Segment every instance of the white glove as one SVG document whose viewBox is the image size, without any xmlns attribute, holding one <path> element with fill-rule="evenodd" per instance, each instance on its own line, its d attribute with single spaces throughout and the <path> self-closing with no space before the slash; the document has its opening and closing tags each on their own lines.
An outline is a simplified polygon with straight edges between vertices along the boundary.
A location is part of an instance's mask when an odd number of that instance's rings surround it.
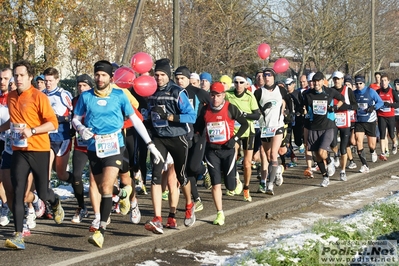
<svg viewBox="0 0 399 266">
<path fill-rule="evenodd" d="M 92 130 L 90 128 L 86 128 L 86 127 L 82 125 L 82 127 L 81 125 L 78 131 L 81 136 L 84 140 L 88 140 L 94 136 L 94 133 L 90 131 Z"/>
<path fill-rule="evenodd" d="M 164 159 L 159 151 L 152 142 L 151 144 L 148 145 L 148 148 L 150 151 L 154 156 L 154 161 L 153 159 L 154 164 L 158 164 L 160 162 L 164 163 Z"/>
</svg>

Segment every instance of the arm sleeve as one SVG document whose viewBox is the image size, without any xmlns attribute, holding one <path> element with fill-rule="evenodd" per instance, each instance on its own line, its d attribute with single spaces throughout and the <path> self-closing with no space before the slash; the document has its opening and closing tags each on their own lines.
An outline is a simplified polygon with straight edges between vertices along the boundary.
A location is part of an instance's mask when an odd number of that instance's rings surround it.
<svg viewBox="0 0 399 266">
<path fill-rule="evenodd" d="M 237 107 L 232 104 L 229 104 L 228 110 L 230 115 L 231 115 L 231 118 L 234 119 L 241 124 L 241 126 L 238 131 L 235 135 L 239 138 L 245 133 L 249 126 L 247 119 L 243 117 L 242 113 Z"/>
<path fill-rule="evenodd" d="M 384 103 L 381 98 L 377 93 L 375 90 L 368 88 L 370 91 L 371 98 L 374 100 L 375 104 L 374 103 L 375 110 L 378 110 L 384 106 Z"/>
<path fill-rule="evenodd" d="M 356 110 L 357 110 L 358 106 L 355 96 L 352 90 L 353 89 L 347 88 L 348 90 L 348 95 L 350 103 L 350 107 L 347 109 Z"/>
<path fill-rule="evenodd" d="M 178 115 L 174 115 L 174 120 L 175 122 L 186 123 L 194 124 L 196 120 L 196 113 L 192 106 L 191 105 L 188 97 L 184 91 L 180 91 L 178 101 L 178 106 L 182 114 Z"/>
</svg>

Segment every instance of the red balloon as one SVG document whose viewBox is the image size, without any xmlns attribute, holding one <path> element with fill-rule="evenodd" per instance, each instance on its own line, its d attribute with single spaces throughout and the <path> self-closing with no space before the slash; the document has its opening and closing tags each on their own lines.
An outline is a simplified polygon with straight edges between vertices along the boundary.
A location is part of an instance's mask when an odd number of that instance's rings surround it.
<svg viewBox="0 0 399 266">
<path fill-rule="evenodd" d="M 267 58 L 268 57 L 269 57 L 271 50 L 270 51 L 270 46 L 268 44 L 264 43 L 263 43 L 259 45 L 258 48 L 257 53 L 258 51 L 258 56 L 263 60 Z"/>
<path fill-rule="evenodd" d="M 128 88 L 132 86 L 135 79 L 136 78 L 135 73 L 131 68 L 124 66 L 122 66 L 116 70 L 113 77 L 114 81 L 115 84 L 121 88 Z"/>
<path fill-rule="evenodd" d="M 138 76 L 133 82 L 133 87 L 136 93 L 141 96 L 143 97 L 147 97 L 153 95 L 157 88 L 157 83 L 153 76 Z"/>
<path fill-rule="evenodd" d="M 142 52 L 140 52 L 133 55 L 130 62 L 131 66 L 131 68 L 135 71 L 140 74 L 150 71 L 153 65 L 153 61 L 151 56 L 149 54 Z"/>
<path fill-rule="evenodd" d="M 284 58 L 279 58 L 281 59 L 276 60 L 273 66 L 274 71 L 277 73 L 282 73 L 286 72 L 289 68 L 289 62 L 288 60 Z"/>
</svg>

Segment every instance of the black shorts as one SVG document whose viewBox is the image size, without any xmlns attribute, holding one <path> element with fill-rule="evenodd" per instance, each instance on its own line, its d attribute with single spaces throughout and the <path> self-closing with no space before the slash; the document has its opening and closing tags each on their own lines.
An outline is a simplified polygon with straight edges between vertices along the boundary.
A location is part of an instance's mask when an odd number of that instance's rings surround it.
<svg viewBox="0 0 399 266">
<path fill-rule="evenodd" d="M 356 122 L 355 127 L 355 133 L 360 132 L 364 132 L 365 134 L 366 135 L 370 137 L 376 137 L 376 121 L 372 122 Z"/>
<path fill-rule="evenodd" d="M 253 150 L 254 148 L 254 143 L 255 135 L 249 135 L 248 137 L 244 137 L 239 139 L 239 143 L 240 147 L 242 143 L 243 150 Z"/>
<path fill-rule="evenodd" d="M 51 148 L 56 156 L 59 157 L 61 157 L 68 153 L 71 149 L 72 145 L 72 143 L 71 139 L 69 139 L 59 142 L 51 142 Z"/>
<path fill-rule="evenodd" d="M 324 130 L 308 130 L 308 143 L 309 151 L 317 151 L 320 149 L 326 150 L 327 151 L 331 151 L 330 147 L 334 137 L 334 129 L 328 129 Z"/>
<path fill-rule="evenodd" d="M 101 158 L 97 157 L 97 155 L 95 151 L 90 151 L 89 149 L 87 153 L 88 155 L 90 168 L 93 175 L 97 175 L 102 173 L 104 167 L 110 167 L 108 166 L 115 167 L 121 169 L 122 169 L 123 165 L 123 159 L 124 155 L 125 147 L 120 147 L 120 153 L 117 155 Z"/>
</svg>

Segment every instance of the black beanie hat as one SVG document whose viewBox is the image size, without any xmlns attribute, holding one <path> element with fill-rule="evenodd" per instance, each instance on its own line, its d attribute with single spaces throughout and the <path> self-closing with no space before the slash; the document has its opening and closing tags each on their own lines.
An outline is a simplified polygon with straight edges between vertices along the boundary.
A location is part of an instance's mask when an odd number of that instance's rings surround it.
<svg viewBox="0 0 399 266">
<path fill-rule="evenodd" d="M 164 59 L 160 59 L 155 62 L 155 67 L 154 72 L 158 71 L 162 71 L 162 72 L 166 73 L 170 80 L 171 76 L 171 71 L 170 60 L 166 58 L 162 58 Z"/>
<path fill-rule="evenodd" d="M 186 76 L 189 80 L 190 78 L 191 72 L 189 70 L 186 66 L 181 66 L 177 68 L 174 73 L 175 76 L 180 75 Z"/>
<path fill-rule="evenodd" d="M 94 84 L 93 80 L 90 76 L 86 74 L 83 74 L 77 77 L 77 83 L 83 82 L 89 85 L 91 87 L 89 88 L 94 88 Z"/>
<path fill-rule="evenodd" d="M 274 69 L 272 68 L 266 68 L 263 70 L 263 74 L 267 73 L 265 72 L 269 72 L 273 75 L 274 79 L 276 77 L 276 73 Z"/>
<path fill-rule="evenodd" d="M 107 73 L 111 77 L 113 77 L 113 68 L 112 64 L 108 61 L 104 60 L 100 60 L 94 64 L 94 73 L 98 72 L 99 71 L 103 71 Z"/>
</svg>

